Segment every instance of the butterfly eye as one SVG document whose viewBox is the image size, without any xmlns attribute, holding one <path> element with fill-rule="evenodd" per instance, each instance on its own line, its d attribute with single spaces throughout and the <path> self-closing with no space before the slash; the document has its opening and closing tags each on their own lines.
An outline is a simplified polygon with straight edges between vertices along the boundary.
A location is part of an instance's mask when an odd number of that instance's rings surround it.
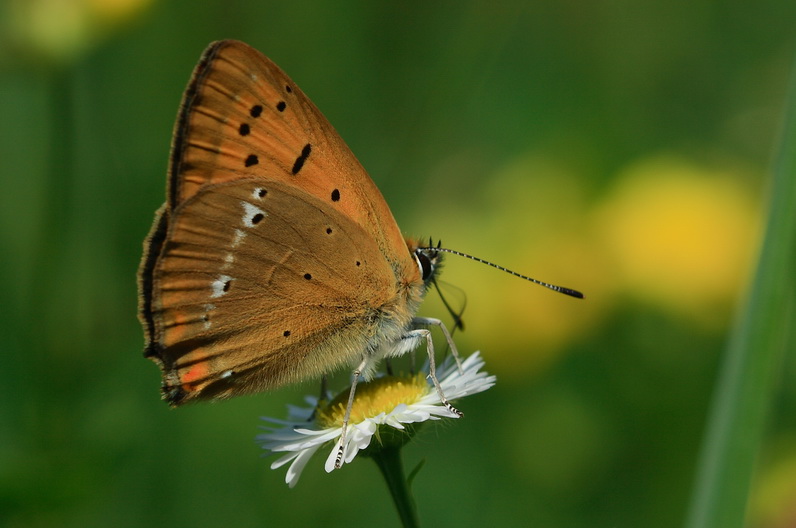
<svg viewBox="0 0 796 528">
<path fill-rule="evenodd" d="M 436 253 L 432 254 L 429 252 L 427 248 L 422 248 L 415 251 L 415 257 L 421 272 L 423 281 L 426 282 L 430 281 L 434 274 L 436 269 L 437 257 Z"/>
</svg>

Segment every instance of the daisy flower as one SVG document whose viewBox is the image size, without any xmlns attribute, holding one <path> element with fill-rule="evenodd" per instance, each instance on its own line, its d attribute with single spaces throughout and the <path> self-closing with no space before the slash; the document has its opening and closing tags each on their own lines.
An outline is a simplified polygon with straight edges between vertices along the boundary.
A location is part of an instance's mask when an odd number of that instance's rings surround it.
<svg viewBox="0 0 796 528">
<path fill-rule="evenodd" d="M 367 383 L 360 383 L 357 387 L 345 441 L 343 463 L 350 463 L 359 452 L 369 447 L 375 435 L 379 442 L 397 441 L 403 444 L 411 437 L 410 424 L 418 424 L 425 421 L 459 417 L 443 405 L 431 381 L 421 374 L 409 376 L 384 376 Z M 288 406 L 288 416 L 286 420 L 262 417 L 269 425 L 262 428 L 268 431 L 257 436 L 256 441 L 269 453 L 285 453 L 270 465 L 273 470 L 290 463 L 285 480 L 289 487 L 294 487 L 308 461 L 323 445 L 332 445 L 324 465 L 327 472 L 333 471 L 340 440 L 348 393 L 346 389 L 333 400 L 317 409 L 318 398 L 306 397 L 307 407 Z M 495 384 L 496 377 L 480 370 L 485 364 L 479 353 L 475 352 L 463 361 L 460 370 L 450 355 L 437 369 L 437 377 L 443 392 L 450 401 L 487 390 Z M 406 434 L 389 434 L 400 431 Z"/>
</svg>

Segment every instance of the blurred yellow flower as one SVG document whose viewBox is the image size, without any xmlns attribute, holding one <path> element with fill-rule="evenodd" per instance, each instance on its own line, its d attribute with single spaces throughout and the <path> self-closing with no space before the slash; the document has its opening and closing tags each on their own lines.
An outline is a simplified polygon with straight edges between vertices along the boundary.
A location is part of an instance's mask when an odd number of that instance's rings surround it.
<svg viewBox="0 0 796 528">
<path fill-rule="evenodd" d="M 5 17 L 4 28 L 8 41 L 4 44 L 16 47 L 16 52 L 40 57 L 57 62 L 64 62 L 74 59 L 113 29 L 135 17 L 151 4 L 153 0 L 10 0 L 4 8 L 7 12 Z"/>
<path fill-rule="evenodd" d="M 434 234 L 441 237 L 444 246 L 467 252 L 540 280 L 584 291 L 586 301 L 567 297 L 478 264 L 453 256 L 447 256 L 441 279 L 462 290 L 468 302 L 464 318 L 468 330 L 459 338 L 464 348 L 476 343 L 490 342 L 490 360 L 496 372 L 505 379 L 527 379 L 528 374 L 544 369 L 568 343 L 585 337 L 602 317 L 608 297 L 602 294 L 599 277 L 608 273 L 603 257 L 587 239 L 588 230 L 584 222 L 587 209 L 584 188 L 577 176 L 560 165 L 530 153 L 480 178 L 483 187 L 469 190 L 474 201 L 433 199 L 433 206 L 416 208 L 424 214 L 418 225 L 434 225 Z M 422 313 L 438 317 L 446 312 L 436 295 L 430 292 L 421 309 Z M 447 289 L 446 294 L 456 308 L 462 305 L 462 295 Z M 457 172 L 449 178 L 456 182 Z"/>
<path fill-rule="evenodd" d="M 614 267 L 617 284 L 631 296 L 674 311 L 699 322 L 713 326 L 726 324 L 733 302 L 742 291 L 757 244 L 760 218 L 757 197 L 744 182 L 741 171 L 730 172 L 706 168 L 674 157 L 659 157 L 645 160 L 630 167 L 619 177 L 616 187 L 595 212 L 594 223 L 596 238 L 608 254 Z"/>
<path fill-rule="evenodd" d="M 751 183 L 759 180 L 741 167 L 723 171 L 706 167 L 675 157 L 652 156 L 625 169 L 605 194 L 590 205 L 583 177 L 559 164 L 529 153 L 479 179 L 483 185 L 454 200 L 439 200 L 437 193 L 430 193 L 430 205 L 416 208 L 423 213 L 416 225 L 432 225 L 445 246 L 471 253 L 539 279 L 584 291 L 586 299 L 579 302 L 449 255 L 441 279 L 462 289 L 469 301 L 464 317 L 468 330 L 459 338 L 464 348 L 489 342 L 493 369 L 507 381 L 523 378 L 548 366 L 568 343 L 584 339 L 622 302 L 630 299 L 658 307 L 715 331 L 727 326 L 734 302 L 742 291 L 758 241 L 759 198 Z M 446 311 L 435 294 L 430 294 L 420 311 L 438 317 Z M 437 174 L 441 181 L 456 181 L 461 175 L 461 164 L 451 163 L 451 174 Z M 453 306 L 462 306 L 462 296 L 448 290 Z"/>
</svg>

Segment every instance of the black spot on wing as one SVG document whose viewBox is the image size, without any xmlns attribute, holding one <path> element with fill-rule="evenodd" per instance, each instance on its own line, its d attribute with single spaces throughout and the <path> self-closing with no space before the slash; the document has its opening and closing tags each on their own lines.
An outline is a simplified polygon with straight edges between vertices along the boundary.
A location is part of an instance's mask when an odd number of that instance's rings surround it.
<svg viewBox="0 0 796 528">
<path fill-rule="evenodd" d="M 304 164 L 309 156 L 311 152 L 311 146 L 312 145 L 308 144 L 303 147 L 301 154 L 297 158 L 294 163 L 292 170 L 292 174 L 295 175 L 301 170 Z"/>
</svg>

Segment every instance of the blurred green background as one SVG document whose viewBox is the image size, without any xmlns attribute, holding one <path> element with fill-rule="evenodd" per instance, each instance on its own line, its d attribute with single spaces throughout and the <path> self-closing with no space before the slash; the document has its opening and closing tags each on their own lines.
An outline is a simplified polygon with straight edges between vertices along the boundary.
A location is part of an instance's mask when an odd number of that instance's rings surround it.
<svg viewBox="0 0 796 528">
<path fill-rule="evenodd" d="M 374 464 L 363 459 L 329 475 L 322 470 L 324 456 L 317 456 L 291 491 L 253 442 L 261 415 L 283 417 L 286 403 L 298 403 L 316 384 L 173 411 L 160 401 L 158 368 L 142 357 L 143 338 L 136 317 L 136 268 L 155 209 L 162 203 L 171 130 L 183 88 L 204 46 L 219 38 L 240 38 L 266 53 L 294 79 L 328 117 L 372 175 L 406 234 L 441 238 L 445 244 L 545 280 L 583 290 L 585 302 L 560 296 L 463 259 L 448 258 L 442 278 L 467 293 L 466 332 L 456 335 L 461 351 L 481 350 L 499 385 L 461 403 L 466 419 L 427 427 L 403 453 L 408 466 L 427 460 L 414 484 L 421 520 L 427 526 L 676 527 L 684 520 L 717 365 L 757 251 L 770 153 L 775 143 L 795 41 L 796 3 L 791 1 L 621 0 L 602 2 L 331 2 L 83 0 L 5 0 L 0 21 L 0 221 L 3 365 L 0 369 L 0 523 L 4 526 L 398 526 L 398 520 Z M 796 526 L 796 385 L 781 383 L 749 504 L 749 527 L 774 528 Z M 432 292 L 421 313 L 444 317 L 444 310 Z M 795 375 L 792 359 L 782 377 Z"/>
</svg>

